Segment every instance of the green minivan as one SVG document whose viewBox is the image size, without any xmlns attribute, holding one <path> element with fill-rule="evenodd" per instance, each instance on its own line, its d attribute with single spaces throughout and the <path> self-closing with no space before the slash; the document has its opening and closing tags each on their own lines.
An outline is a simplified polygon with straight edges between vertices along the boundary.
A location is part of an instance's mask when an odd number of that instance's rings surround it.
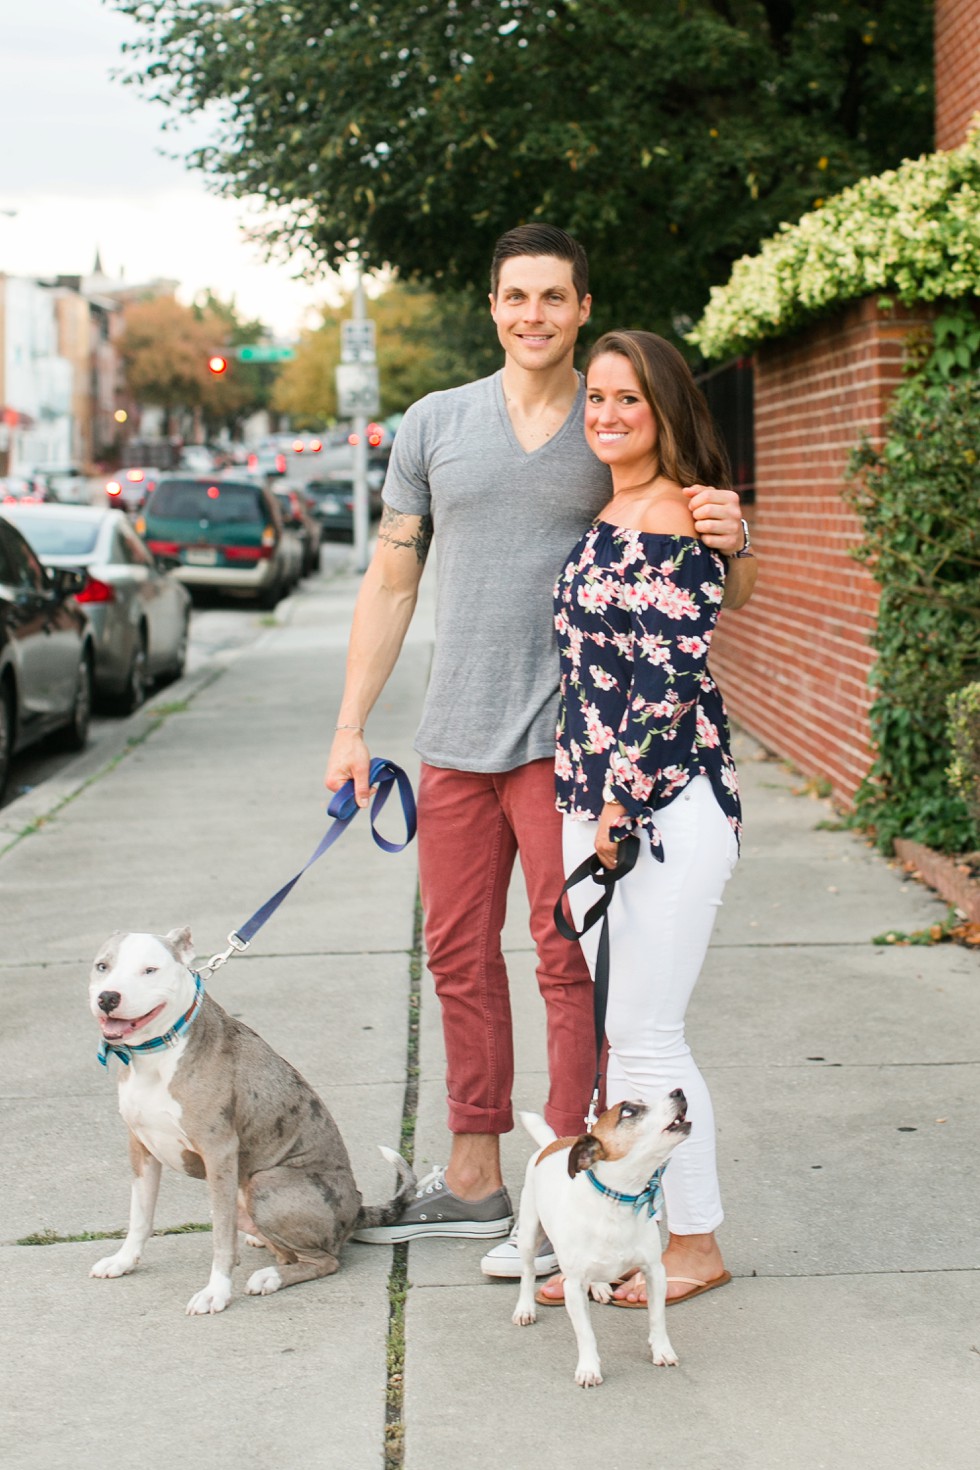
<svg viewBox="0 0 980 1470">
<path fill-rule="evenodd" d="M 136 527 L 157 559 L 173 568 L 173 575 L 190 588 L 207 588 L 237 596 L 252 596 L 264 607 L 273 607 L 298 579 L 300 550 L 287 534 L 276 498 L 266 487 L 249 480 L 172 475 L 162 477 L 137 518 Z"/>
</svg>

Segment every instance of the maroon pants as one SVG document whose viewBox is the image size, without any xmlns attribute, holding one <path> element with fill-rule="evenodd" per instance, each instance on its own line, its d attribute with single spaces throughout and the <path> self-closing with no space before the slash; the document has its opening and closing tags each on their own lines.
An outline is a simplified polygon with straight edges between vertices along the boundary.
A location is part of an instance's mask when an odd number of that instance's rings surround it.
<svg viewBox="0 0 980 1470">
<path fill-rule="evenodd" d="M 519 851 L 531 910 L 531 930 L 538 956 L 537 982 L 546 1007 L 549 1094 L 544 1114 L 559 1136 L 581 1132 L 595 1068 L 591 978 L 579 945 L 561 938 L 554 925 L 553 908 L 563 883 L 561 819 L 555 808 L 553 762 L 546 758 L 504 773 L 482 774 L 422 766 L 419 790 L 419 865 L 428 960 L 441 1004 L 447 1064 L 449 1127 L 453 1133 L 502 1133 L 514 1127 L 511 1094 L 514 1070 L 513 1043 L 508 978 L 500 943 L 510 877 Z"/>
</svg>

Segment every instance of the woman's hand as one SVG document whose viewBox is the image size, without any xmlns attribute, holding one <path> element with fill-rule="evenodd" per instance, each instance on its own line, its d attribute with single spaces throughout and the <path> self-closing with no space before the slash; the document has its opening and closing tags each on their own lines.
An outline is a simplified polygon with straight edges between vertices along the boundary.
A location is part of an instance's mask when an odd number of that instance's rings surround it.
<svg viewBox="0 0 980 1470">
<path fill-rule="evenodd" d="M 610 829 L 627 815 L 626 808 L 617 802 L 606 802 L 603 807 L 599 822 L 595 843 L 595 850 L 603 866 L 608 869 L 615 869 L 619 859 L 619 844 L 610 837 Z"/>
</svg>

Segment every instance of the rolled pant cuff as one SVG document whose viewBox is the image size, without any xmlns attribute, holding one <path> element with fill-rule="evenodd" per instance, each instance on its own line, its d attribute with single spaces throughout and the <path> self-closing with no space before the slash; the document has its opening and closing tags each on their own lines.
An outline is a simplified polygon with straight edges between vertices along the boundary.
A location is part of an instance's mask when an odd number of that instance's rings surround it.
<svg viewBox="0 0 980 1470">
<path fill-rule="evenodd" d="M 560 1112 L 546 1105 L 544 1112 L 545 1120 L 559 1137 L 577 1137 L 586 1131 L 585 1112 L 571 1113 Z"/>
<path fill-rule="evenodd" d="M 450 1133 L 459 1134 L 502 1134 L 514 1130 L 514 1116 L 512 1108 L 498 1109 L 479 1109 L 448 1100 L 448 1125 Z"/>
</svg>

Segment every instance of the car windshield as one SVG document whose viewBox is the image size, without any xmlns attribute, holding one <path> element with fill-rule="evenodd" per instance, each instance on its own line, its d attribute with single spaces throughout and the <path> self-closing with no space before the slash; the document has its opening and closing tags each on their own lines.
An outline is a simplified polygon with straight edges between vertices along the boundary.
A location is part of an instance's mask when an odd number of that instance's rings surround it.
<svg viewBox="0 0 980 1470">
<path fill-rule="evenodd" d="M 99 522 L 61 518 L 53 510 L 37 516 L 18 515 L 14 509 L 8 517 L 20 529 L 36 552 L 42 556 L 80 556 L 89 554 L 94 550 L 99 532 Z"/>
<path fill-rule="evenodd" d="M 353 495 L 354 490 L 353 482 L 337 481 L 308 483 L 305 488 L 307 493 L 317 499 L 332 496 Z"/>
<path fill-rule="evenodd" d="M 152 496 L 150 514 L 154 520 L 184 520 L 206 518 L 212 525 L 248 522 L 265 522 L 268 518 L 260 490 L 254 486 L 225 482 L 208 484 L 197 481 L 168 480 L 160 484 Z"/>
</svg>

